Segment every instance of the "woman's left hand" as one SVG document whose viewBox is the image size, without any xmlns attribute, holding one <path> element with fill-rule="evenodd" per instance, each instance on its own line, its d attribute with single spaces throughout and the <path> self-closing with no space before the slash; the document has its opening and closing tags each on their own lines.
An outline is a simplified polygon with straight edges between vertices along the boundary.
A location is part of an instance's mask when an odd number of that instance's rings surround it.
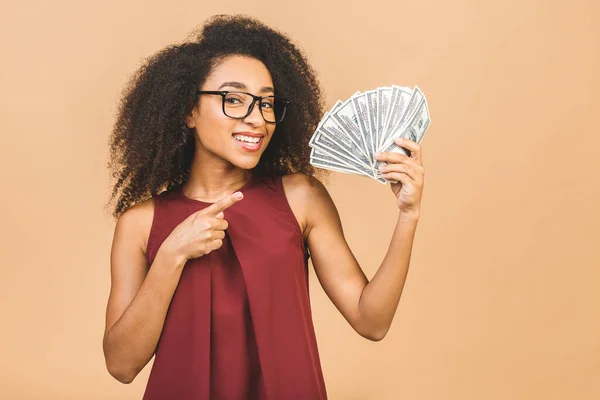
<svg viewBox="0 0 600 400">
<path fill-rule="evenodd" d="M 397 200 L 397 205 L 400 211 L 402 217 L 419 218 L 420 212 L 420 205 L 422 196 L 424 181 L 424 171 L 421 146 L 417 143 L 409 139 L 398 138 L 395 142 L 398 146 L 408 149 L 411 153 L 410 157 L 401 153 L 389 152 L 376 154 L 375 159 L 386 162 L 388 165 L 382 165 L 379 169 L 384 179 L 399 182 L 391 184 L 391 188 Z"/>
</svg>

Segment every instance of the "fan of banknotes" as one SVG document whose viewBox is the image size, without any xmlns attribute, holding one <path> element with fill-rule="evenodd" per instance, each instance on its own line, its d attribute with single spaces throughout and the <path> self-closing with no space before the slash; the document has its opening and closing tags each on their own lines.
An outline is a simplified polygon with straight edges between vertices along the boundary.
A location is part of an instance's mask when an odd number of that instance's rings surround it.
<svg viewBox="0 0 600 400">
<path fill-rule="evenodd" d="M 372 178 L 383 184 L 389 182 L 382 178 L 379 167 L 382 162 L 373 158 L 374 152 L 399 152 L 409 155 L 407 150 L 396 145 L 395 139 L 401 137 L 420 143 L 430 123 L 429 111 L 425 96 L 418 87 L 412 88 L 395 86 L 383 87 L 361 93 L 357 92 L 344 102 L 338 101 L 323 117 L 309 142 L 311 149 L 310 163 L 316 167 L 341 172 L 362 175 Z"/>
</svg>

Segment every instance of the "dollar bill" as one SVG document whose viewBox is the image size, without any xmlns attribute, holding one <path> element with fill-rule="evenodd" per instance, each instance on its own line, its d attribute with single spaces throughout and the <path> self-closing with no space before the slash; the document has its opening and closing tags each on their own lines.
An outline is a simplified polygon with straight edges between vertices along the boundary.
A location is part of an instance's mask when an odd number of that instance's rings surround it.
<svg viewBox="0 0 600 400">
<path fill-rule="evenodd" d="M 377 89 L 377 99 L 378 113 L 377 120 L 376 137 L 377 135 L 376 141 L 377 149 L 381 146 L 384 132 L 385 124 L 387 120 L 390 103 L 393 89 L 389 87 L 382 87 Z"/>
<path fill-rule="evenodd" d="M 366 107 L 367 121 L 367 126 L 369 133 L 370 152 L 373 154 L 375 153 L 378 147 L 378 131 L 377 133 L 378 125 L 379 109 L 377 101 L 378 94 L 377 90 L 374 90 L 365 92 Z"/>
<path fill-rule="evenodd" d="M 367 154 L 370 160 L 373 153 L 372 149 L 373 147 L 370 141 L 370 133 L 368 123 L 366 97 L 366 93 L 362 93 L 351 97 L 352 106 L 354 110 L 354 114 L 357 120 L 361 135 L 363 139 L 364 150 Z"/>
<path fill-rule="evenodd" d="M 311 147 L 320 149 L 328 153 L 333 157 L 337 158 L 339 162 L 352 166 L 367 175 L 374 176 L 374 172 L 371 163 L 367 161 L 367 164 L 359 161 L 354 156 L 354 154 L 343 147 L 337 142 L 329 136 L 325 134 L 326 130 L 324 129 L 324 125 L 322 125 L 313 136 L 309 144 Z"/>
<path fill-rule="evenodd" d="M 316 149 L 311 149 L 311 154 L 310 158 L 311 164 L 319 168 L 330 169 L 339 172 L 350 173 L 360 175 L 364 175 L 364 173 L 357 169 L 349 165 L 341 163 L 336 157 L 334 157 L 322 150 Z M 365 175 L 370 177 L 370 175 Z"/>
<path fill-rule="evenodd" d="M 424 135 L 430 123 L 429 110 L 425 97 L 422 97 L 420 104 L 404 124 L 395 131 L 387 143 L 384 144 L 380 150 L 382 152 L 399 152 L 408 155 L 408 152 L 403 148 L 395 144 L 395 139 L 400 137 L 409 139 L 418 143 L 422 141 Z M 374 165 L 376 176 L 380 175 L 378 169 L 381 166 L 382 162 L 377 160 Z"/>
<path fill-rule="evenodd" d="M 312 148 L 311 151 L 310 161 L 315 167 L 327 169 L 339 172 L 349 173 L 366 176 L 374 179 L 383 184 L 387 183 L 387 181 L 381 177 L 376 177 L 370 169 L 365 169 L 353 164 L 344 162 L 333 153 L 328 152 L 326 149 L 322 149 Z"/>
<path fill-rule="evenodd" d="M 332 151 L 368 168 L 372 168 L 372 161 L 364 155 L 361 147 L 348 135 L 343 131 L 332 116 L 334 115 L 329 113 L 322 121 L 309 143 L 311 147 L 322 145 Z"/>
<path fill-rule="evenodd" d="M 409 88 L 396 86 L 392 86 L 392 94 L 386 123 L 383 130 L 383 134 L 381 139 L 380 146 L 384 144 L 388 140 L 391 135 L 391 131 L 402 117 L 409 103 L 412 96 L 412 92 Z"/>
<path fill-rule="evenodd" d="M 360 94 L 360 92 L 356 92 L 353 96 L 338 107 L 335 111 L 331 113 L 334 119 L 344 131 L 355 143 L 359 144 L 361 151 L 366 158 L 371 158 L 367 151 L 366 140 L 362 134 L 359 124 L 357 115 L 356 114 L 352 102 L 352 98 Z"/>
<path fill-rule="evenodd" d="M 402 127 L 406 125 L 406 121 L 414 114 L 415 110 L 421 103 L 424 98 L 424 95 L 418 87 L 415 87 L 406 106 L 403 111 L 402 114 L 398 120 L 388 127 L 387 135 L 382 144 L 388 142 L 395 137 L 397 137 L 397 131 Z"/>
</svg>

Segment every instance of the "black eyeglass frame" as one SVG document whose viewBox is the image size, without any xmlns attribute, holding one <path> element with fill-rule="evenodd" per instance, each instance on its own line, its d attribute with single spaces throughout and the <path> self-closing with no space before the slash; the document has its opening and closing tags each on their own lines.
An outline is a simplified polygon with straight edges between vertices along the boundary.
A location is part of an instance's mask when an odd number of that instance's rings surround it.
<svg viewBox="0 0 600 400">
<path fill-rule="evenodd" d="M 267 121 L 263 113 L 262 104 L 262 100 L 267 98 L 271 98 L 275 101 L 275 95 L 257 96 L 247 92 L 239 91 L 204 91 L 198 90 L 196 94 L 201 94 L 218 95 L 222 96 L 222 110 L 225 116 L 234 119 L 243 119 L 247 117 L 251 114 L 257 101 L 259 102 L 259 108 L 262 118 L 268 123 L 280 123 L 284 118 L 287 110 L 287 106 L 290 104 L 290 100 L 280 99 L 278 97 L 276 101 L 283 103 L 284 108 L 280 118 L 275 121 Z M 250 105 L 247 112 L 244 116 L 240 117 L 232 117 L 227 114 L 225 110 L 225 100 L 226 96 L 231 93 L 245 94 L 251 96 L 253 100 Z"/>
</svg>

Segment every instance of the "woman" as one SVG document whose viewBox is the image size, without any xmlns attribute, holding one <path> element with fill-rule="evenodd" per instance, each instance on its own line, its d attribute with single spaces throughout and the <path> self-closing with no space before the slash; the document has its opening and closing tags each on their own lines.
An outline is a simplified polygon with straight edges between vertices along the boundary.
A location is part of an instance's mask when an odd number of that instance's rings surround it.
<svg viewBox="0 0 600 400">
<path fill-rule="evenodd" d="M 411 151 L 411 158 L 395 153 L 377 155 L 388 163 L 384 178 L 399 182 L 391 185 L 399 210 L 399 219 L 386 258 L 369 283 L 344 239 L 338 213 L 324 186 L 315 177 L 310 163 L 308 142 L 323 113 L 322 95 L 313 71 L 302 54 L 285 36 L 250 18 L 218 16 L 209 21 L 194 41 L 167 48 L 148 60 L 126 89 L 111 141 L 116 226 L 111 254 L 111 286 L 103 345 L 108 371 L 121 382 L 129 383 L 156 354 L 144 399 L 326 399 L 326 394 L 310 312 L 307 269 L 308 248 L 319 280 L 330 299 L 359 334 L 371 340 L 381 340 L 388 331 L 403 288 L 418 218 L 423 182 L 420 145 L 408 140 L 399 144 Z"/>
</svg>

